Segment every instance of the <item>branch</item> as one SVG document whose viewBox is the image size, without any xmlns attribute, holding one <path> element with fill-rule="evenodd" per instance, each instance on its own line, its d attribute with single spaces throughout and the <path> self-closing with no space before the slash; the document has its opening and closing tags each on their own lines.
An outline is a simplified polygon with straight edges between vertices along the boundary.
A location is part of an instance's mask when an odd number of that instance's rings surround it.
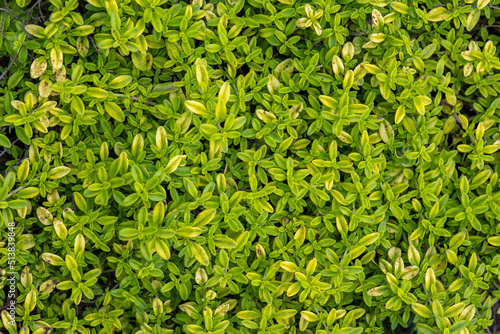
<svg viewBox="0 0 500 334">
<path fill-rule="evenodd" d="M 0 157 L 4 155 L 9 149 L 10 148 L 5 149 L 4 151 L 0 152 Z M 15 140 L 11 143 L 11 147 L 20 140 L 18 139 L 20 138 L 16 138 L 16 140 Z"/>
<path fill-rule="evenodd" d="M 139 101 L 139 98 L 135 96 L 126 96 L 125 94 L 117 93 L 113 93 L 118 97 L 127 97 L 133 99 L 131 100 Z M 145 102 L 143 103 L 146 105 L 157 105 L 157 103 L 149 101 L 149 99 Z"/>
<path fill-rule="evenodd" d="M 367 35 L 369 32 L 368 31 L 356 32 L 349 31 L 349 35 L 352 36 L 358 36 Z"/>
<path fill-rule="evenodd" d="M 485 25 L 487 26 L 477 27 L 471 30 L 476 30 L 484 28 L 500 28 L 500 25 Z"/>
<path fill-rule="evenodd" d="M 9 71 L 12 66 L 17 59 L 18 55 L 16 53 L 7 68 L 0 76 L 0 82 L 4 77 Z"/>
<path fill-rule="evenodd" d="M 94 40 L 91 35 L 88 35 L 88 36 L 91 41 L 93 46 L 98 54 L 102 54 L 101 53 L 97 47 Z"/>
<path fill-rule="evenodd" d="M 5 36 L 3 32 L 3 28 L 4 20 L 6 16 L 6 15 L 5 13 L 2 17 L 0 24 L 0 33 L 2 37 L 3 40 L 5 40 Z"/>
<path fill-rule="evenodd" d="M 17 162 L 15 163 L 17 164 L 12 165 L 4 174 L 4 179 L 10 171 L 16 166 L 20 165 L 22 161 L 23 161 L 28 158 L 19 158 Z M 23 153 L 24 155 L 24 152 Z"/>
<path fill-rule="evenodd" d="M 24 14 L 25 12 L 22 11 L 15 8 L 12 8 L 13 10 L 20 14 Z M 4 0 L 5 8 L 8 9 L 8 7 L 7 0 Z"/>
<path fill-rule="evenodd" d="M 7 13 L 13 17 L 13 18 L 17 20 L 22 21 L 20 18 L 7 9 L 3 8 L 0 8 L 0 11 L 3 11 Z"/>
<path fill-rule="evenodd" d="M 307 39 L 303 36 L 300 36 L 301 40 L 308 42 L 308 41 L 311 42 L 312 45 L 316 47 L 320 47 L 320 46 L 312 41 Z"/>
<path fill-rule="evenodd" d="M 486 7 L 494 9 L 500 10 L 500 7 L 499 7 L 492 5 L 487 5 Z M 438 5 L 434 5 L 433 8 L 442 7 L 446 7 L 446 5 L 444 4 L 440 4 Z M 472 4 L 469 6 L 473 7 L 477 7 L 477 5 L 476 4 Z M 467 6 L 466 5 L 466 4 L 460 4 L 459 7 Z"/>
<path fill-rule="evenodd" d="M 40 4 L 42 0 L 39 0 L 33 4 L 33 5 L 28 11 L 26 16 L 26 20 L 24 21 L 24 25 L 27 25 L 29 22 L 30 17 L 32 13 L 32 12 L 36 6 Z"/>
<path fill-rule="evenodd" d="M 454 111 L 454 115 L 456 120 L 460 125 L 462 128 L 463 130 L 463 124 L 459 117 L 458 118 L 458 113 L 457 115 L 456 111 Z"/>
</svg>

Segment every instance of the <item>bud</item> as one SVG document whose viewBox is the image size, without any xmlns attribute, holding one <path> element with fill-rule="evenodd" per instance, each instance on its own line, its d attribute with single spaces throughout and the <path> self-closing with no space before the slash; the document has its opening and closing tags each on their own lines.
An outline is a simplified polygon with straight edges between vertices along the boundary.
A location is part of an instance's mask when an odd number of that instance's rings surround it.
<svg viewBox="0 0 500 334">
<path fill-rule="evenodd" d="M 263 247 L 259 244 L 257 244 L 256 247 L 256 254 L 258 259 L 265 259 L 266 257 L 266 253 Z"/>
<path fill-rule="evenodd" d="M 196 272 L 195 275 L 195 280 L 197 284 L 204 283 L 205 283 L 208 281 L 208 277 L 206 272 L 204 268 L 200 267 L 199 267 Z"/>
</svg>

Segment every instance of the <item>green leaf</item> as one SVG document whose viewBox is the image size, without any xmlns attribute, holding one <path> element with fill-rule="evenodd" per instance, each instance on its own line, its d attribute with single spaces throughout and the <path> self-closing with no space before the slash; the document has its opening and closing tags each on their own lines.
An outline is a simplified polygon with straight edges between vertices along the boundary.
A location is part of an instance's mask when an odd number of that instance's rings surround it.
<svg viewBox="0 0 500 334">
<path fill-rule="evenodd" d="M 413 303 L 411 306 L 414 312 L 419 315 L 425 318 L 432 318 L 433 316 L 433 314 L 431 310 L 426 306 L 422 304 L 418 303 Z"/>
<path fill-rule="evenodd" d="M 198 215 L 193 223 L 194 228 L 195 227 L 201 227 L 205 226 L 210 223 L 215 216 L 216 214 L 216 210 L 214 209 L 207 209 L 202 212 Z"/>
<path fill-rule="evenodd" d="M 106 112 L 114 119 L 120 122 L 124 122 L 125 118 L 125 116 L 122 110 L 116 103 L 112 102 L 105 101 L 104 104 Z"/>
<path fill-rule="evenodd" d="M 446 7 L 438 7 L 433 9 L 427 14 L 427 16 L 428 20 L 432 22 L 438 22 L 444 20 L 449 14 L 448 9 L 447 11 Z"/>
<path fill-rule="evenodd" d="M 109 82 L 107 88 L 112 89 L 120 89 L 125 87 L 130 84 L 130 83 L 133 79 L 132 76 L 128 75 L 121 75 L 116 77 L 111 81 Z"/>
<path fill-rule="evenodd" d="M 11 142 L 5 135 L 0 133 L 0 145 L 4 147 L 9 148 L 11 147 Z"/>
<path fill-rule="evenodd" d="M 202 265 L 207 266 L 210 264 L 209 258 L 204 248 L 200 245 L 196 243 L 192 243 L 193 247 L 194 256 L 198 262 L 200 262 Z"/>
</svg>

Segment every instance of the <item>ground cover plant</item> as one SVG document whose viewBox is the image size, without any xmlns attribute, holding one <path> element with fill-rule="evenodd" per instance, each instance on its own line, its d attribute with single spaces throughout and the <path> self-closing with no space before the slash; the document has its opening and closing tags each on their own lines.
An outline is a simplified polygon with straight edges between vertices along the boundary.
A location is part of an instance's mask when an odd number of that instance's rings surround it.
<svg viewBox="0 0 500 334">
<path fill-rule="evenodd" d="M 387 333 L 458 334 L 495 333 L 500 289 L 500 121 L 499 0 L 395 0 L 176 0 L 3 0 L 0 4 L 0 271 L 0 305 L 3 333 L 246 334 L 302 333 L 333 334 Z"/>
</svg>

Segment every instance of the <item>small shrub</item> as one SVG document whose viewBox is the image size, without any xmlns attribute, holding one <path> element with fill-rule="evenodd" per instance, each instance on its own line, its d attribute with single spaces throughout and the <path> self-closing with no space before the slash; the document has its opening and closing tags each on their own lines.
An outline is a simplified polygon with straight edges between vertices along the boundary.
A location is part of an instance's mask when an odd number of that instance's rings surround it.
<svg viewBox="0 0 500 334">
<path fill-rule="evenodd" d="M 0 299 L 3 326 L 8 333 L 244 334 L 259 333 L 375 334 L 379 333 L 470 334 L 497 331 L 494 320 L 500 295 L 500 255 L 499 124 L 500 62 L 498 57 L 500 1 L 316 0 L 308 3 L 294 0 L 173 1 L 169 0 L 6 0 L 0 11 L 1 26 L 0 127 L 0 205 L 2 288 Z"/>
</svg>

